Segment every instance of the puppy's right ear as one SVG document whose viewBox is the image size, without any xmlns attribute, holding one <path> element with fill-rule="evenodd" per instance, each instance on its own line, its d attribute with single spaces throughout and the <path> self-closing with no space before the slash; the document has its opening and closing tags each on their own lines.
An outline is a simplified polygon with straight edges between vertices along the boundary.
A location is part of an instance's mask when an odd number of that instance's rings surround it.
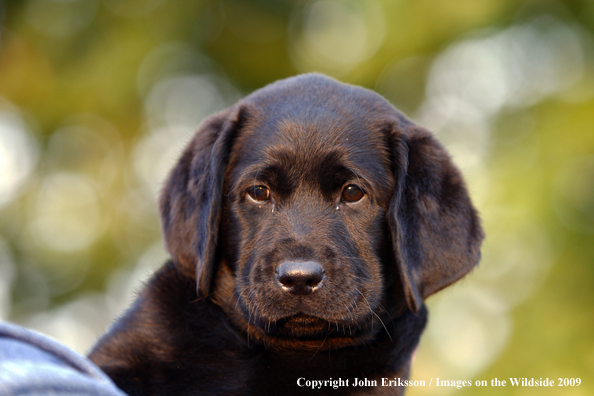
<svg viewBox="0 0 594 396">
<path fill-rule="evenodd" d="M 223 184 L 232 144 L 245 119 L 245 109 L 239 104 L 210 117 L 204 121 L 184 151 L 181 157 L 170 174 L 160 198 L 160 210 L 162 229 L 166 246 L 173 260 L 187 275 L 196 276 L 198 296 L 208 296 L 211 292 L 211 286 L 217 263 L 215 263 L 220 221 Z"/>
</svg>

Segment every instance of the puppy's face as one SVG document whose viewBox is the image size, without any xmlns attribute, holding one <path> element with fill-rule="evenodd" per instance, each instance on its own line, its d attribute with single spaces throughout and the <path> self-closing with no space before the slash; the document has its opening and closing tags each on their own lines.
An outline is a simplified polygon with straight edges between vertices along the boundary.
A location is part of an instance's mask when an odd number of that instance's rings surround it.
<svg viewBox="0 0 594 396">
<path fill-rule="evenodd" d="M 256 91 L 232 107 L 207 119 L 189 144 L 171 174 L 161 197 L 161 215 L 166 244 L 174 262 L 189 276 L 197 278 L 197 293 L 220 306 L 233 324 L 254 340 L 294 348 L 338 347 L 365 342 L 389 327 L 391 320 L 405 309 L 419 311 L 425 298 L 461 278 L 477 264 L 483 233 L 459 172 L 439 142 L 428 131 L 413 124 L 380 96 L 362 88 L 346 85 L 320 75 L 310 74 L 282 80 Z"/>
<path fill-rule="evenodd" d="M 376 127 L 354 119 L 338 118 L 329 108 L 315 115 L 302 116 L 297 112 L 288 112 L 287 116 L 246 125 L 240 136 L 233 146 L 225 186 L 222 245 L 227 247 L 225 262 L 234 274 L 237 305 L 249 322 L 271 336 L 313 339 L 362 335 L 375 318 L 376 330 L 382 328 L 374 314 L 381 302 L 384 289 L 384 264 L 390 245 L 387 215 L 394 184 L 386 135 Z"/>
</svg>

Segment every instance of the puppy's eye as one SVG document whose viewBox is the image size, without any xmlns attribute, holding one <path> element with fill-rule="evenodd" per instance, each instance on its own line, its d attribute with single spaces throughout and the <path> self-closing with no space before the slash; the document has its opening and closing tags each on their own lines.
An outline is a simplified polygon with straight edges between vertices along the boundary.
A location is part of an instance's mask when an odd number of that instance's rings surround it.
<svg viewBox="0 0 594 396">
<path fill-rule="evenodd" d="M 264 201 L 268 201 L 270 198 L 270 192 L 268 188 L 264 186 L 255 186 L 250 188 L 249 188 L 247 192 L 252 199 L 259 202 Z"/>
<path fill-rule="evenodd" d="M 352 184 L 347 186 L 346 186 L 342 193 L 341 197 L 343 201 L 350 202 L 356 202 L 362 199 L 365 194 L 365 193 L 359 186 Z"/>
</svg>

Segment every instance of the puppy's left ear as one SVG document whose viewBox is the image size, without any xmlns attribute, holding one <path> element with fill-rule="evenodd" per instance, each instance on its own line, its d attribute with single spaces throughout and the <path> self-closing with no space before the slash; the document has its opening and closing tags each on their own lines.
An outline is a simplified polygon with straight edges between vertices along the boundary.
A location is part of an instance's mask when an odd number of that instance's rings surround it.
<svg viewBox="0 0 594 396">
<path fill-rule="evenodd" d="M 469 272 L 480 260 L 480 246 L 484 236 L 477 213 L 471 202 L 459 170 L 455 167 L 446 151 L 430 132 L 410 123 L 405 131 L 393 131 L 390 137 L 394 162 L 395 187 L 390 209 L 389 220 L 396 259 L 408 306 L 412 311 L 417 312 L 427 297 L 453 283 Z"/>
<path fill-rule="evenodd" d="M 223 195 L 223 184 L 233 142 L 245 119 L 245 109 L 240 105 L 236 105 L 210 117 L 204 121 L 186 148 L 171 173 L 161 194 L 160 209 L 162 229 L 166 246 L 174 262 L 189 276 L 196 277 L 198 296 L 208 296 L 211 292 L 212 282 L 217 263 L 217 247 Z"/>
</svg>

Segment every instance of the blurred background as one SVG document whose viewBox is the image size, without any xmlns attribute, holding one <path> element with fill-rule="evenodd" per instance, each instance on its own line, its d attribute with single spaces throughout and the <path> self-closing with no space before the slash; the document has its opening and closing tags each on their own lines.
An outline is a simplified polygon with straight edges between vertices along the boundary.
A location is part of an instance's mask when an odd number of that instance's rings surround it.
<svg viewBox="0 0 594 396">
<path fill-rule="evenodd" d="M 417 122 L 436 132 L 463 171 L 487 233 L 481 266 L 464 280 L 427 300 L 432 315 L 412 372 L 412 379 L 489 380 L 496 377 L 581 378 L 581 386 L 562 388 L 411 388 L 407 395 L 594 395 L 594 2 L 583 0 L 546 1 L 514 0 L 295 0 L 50 0 L 2 1 L 0 12 L 0 318 L 45 332 L 83 353 L 130 302 L 146 277 L 166 259 L 160 233 L 156 199 L 161 185 L 174 160 L 203 119 L 269 82 L 314 70 L 377 91 Z"/>
</svg>

